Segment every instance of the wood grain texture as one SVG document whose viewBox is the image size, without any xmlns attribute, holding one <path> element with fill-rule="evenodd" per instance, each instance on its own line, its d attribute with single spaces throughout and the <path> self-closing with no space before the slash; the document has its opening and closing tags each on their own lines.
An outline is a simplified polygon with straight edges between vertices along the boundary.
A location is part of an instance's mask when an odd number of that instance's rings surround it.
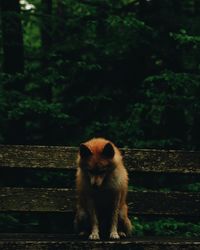
<svg viewBox="0 0 200 250">
<path fill-rule="evenodd" d="M 0 250 L 19 250 L 23 249 L 30 250 L 45 250 L 96 249 L 111 249 L 160 250 L 200 250 L 200 239 L 181 239 L 176 237 L 159 239 L 155 237 L 142 239 L 138 238 L 131 238 L 127 240 L 111 241 L 93 241 L 81 240 L 69 235 L 17 234 L 0 234 Z M 75 190 L 56 188 L 20 188 L 2 187 L 0 190 L 0 212 L 65 212 L 74 213 L 76 200 Z M 78 148 L 73 147 L 41 146 L 19 146 L 15 145 L 11 146 L 0 145 L 0 168 L 21 168 L 44 169 L 64 169 L 74 171 L 76 170 L 76 160 Z M 121 149 L 124 159 L 125 164 L 129 172 L 147 172 L 170 173 L 181 173 L 200 174 L 200 152 L 188 151 L 160 150 L 149 150 Z M 128 195 L 129 214 L 138 215 L 197 216 L 199 219 L 200 211 L 200 193 L 172 192 L 142 191 L 130 191 Z"/>
<path fill-rule="evenodd" d="M 123 249 L 130 250 L 134 249 L 135 250 L 200 250 L 200 240 L 197 238 L 190 239 L 180 238 L 162 238 L 154 237 L 136 238 L 134 237 L 129 239 L 123 240 L 109 241 L 95 241 L 81 240 L 71 235 L 53 235 L 49 234 L 45 235 L 41 234 L 0 234 L 0 250 L 20 250 L 24 249 L 29 250 L 84 250 L 119 250 Z"/>
<path fill-rule="evenodd" d="M 65 169 L 76 170 L 76 160 L 78 148 L 74 147 L 54 146 L 31 146 L 23 145 L 25 146 L 13 145 L 0 145 L 0 167 L 21 168 L 40 168 L 61 169 Z M 181 173 L 189 173 L 200 174 L 200 152 L 190 151 L 161 150 L 129 149 L 121 149 L 124 159 L 125 165 L 130 172 L 136 171 L 141 172 L 146 172 Z"/>
<path fill-rule="evenodd" d="M 8 211 L 45 212 L 67 212 L 75 210 L 76 197 L 74 190 L 65 189 L 47 188 L 0 188 L 0 211 Z M 200 212 L 200 193 L 171 192 L 159 192 L 153 191 L 149 192 L 133 191 L 129 191 L 128 197 L 129 213 L 136 215 L 164 215 L 195 216 L 199 216 Z"/>
<path fill-rule="evenodd" d="M 35 168 L 52 168 L 71 169 L 75 169 L 76 167 L 77 148 L 70 147 L 52 146 L 44 146 L 10 145 L 12 146 L 4 145 L 0 145 L 0 167 L 4 167 Z"/>
<path fill-rule="evenodd" d="M 196 173 L 200 174 L 200 152 L 190 151 L 167 150 L 140 150 L 128 149 L 123 151 L 124 153 L 124 157 L 125 163 L 128 167 L 129 171 L 150 172 L 174 173 Z"/>
</svg>

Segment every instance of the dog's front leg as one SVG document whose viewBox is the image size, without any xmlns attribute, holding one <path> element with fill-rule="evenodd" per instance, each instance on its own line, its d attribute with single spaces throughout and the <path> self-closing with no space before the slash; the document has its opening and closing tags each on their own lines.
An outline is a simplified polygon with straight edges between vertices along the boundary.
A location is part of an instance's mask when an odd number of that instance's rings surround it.
<svg viewBox="0 0 200 250">
<path fill-rule="evenodd" d="M 90 207 L 89 211 L 91 224 L 91 234 L 89 235 L 89 239 L 93 240 L 97 240 L 100 239 L 99 234 L 99 226 L 98 219 L 96 214 L 95 207 L 93 203 L 94 202 L 90 202 Z"/>
<path fill-rule="evenodd" d="M 115 194 L 115 196 L 114 201 L 112 214 L 111 219 L 111 223 L 110 238 L 113 239 L 119 239 L 120 237 L 117 230 L 118 228 L 118 220 L 119 208 L 120 194 Z"/>
</svg>

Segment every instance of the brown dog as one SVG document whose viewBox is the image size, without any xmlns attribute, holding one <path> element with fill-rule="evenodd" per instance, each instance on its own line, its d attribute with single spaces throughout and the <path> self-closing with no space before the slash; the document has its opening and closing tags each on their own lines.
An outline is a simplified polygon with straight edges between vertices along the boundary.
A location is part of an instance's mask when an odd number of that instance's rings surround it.
<svg viewBox="0 0 200 250">
<path fill-rule="evenodd" d="M 84 233 L 89 233 L 89 239 L 95 240 L 100 238 L 100 228 L 102 233 L 109 229 L 109 235 L 110 239 L 118 239 L 122 236 L 130 236 L 132 231 L 132 226 L 128 216 L 128 208 L 126 203 L 126 199 L 128 187 L 128 175 L 122 161 L 121 153 L 113 143 L 103 138 L 95 138 L 82 144 L 81 143 L 78 158 L 78 167 L 76 177 L 76 186 L 78 198 L 77 207 L 77 211 L 75 219 L 75 226 L 78 231 L 84 230 Z M 106 226 L 105 230 L 101 229 Z"/>
</svg>

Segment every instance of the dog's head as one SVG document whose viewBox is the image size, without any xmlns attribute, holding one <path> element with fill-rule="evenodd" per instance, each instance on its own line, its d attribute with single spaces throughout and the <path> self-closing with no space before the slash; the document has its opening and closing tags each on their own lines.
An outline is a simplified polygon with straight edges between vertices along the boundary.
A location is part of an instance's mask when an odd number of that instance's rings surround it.
<svg viewBox="0 0 200 250">
<path fill-rule="evenodd" d="M 115 166 L 113 163 L 113 159 L 115 155 L 115 147 L 111 142 L 101 138 L 97 138 L 99 139 L 93 139 L 85 143 L 81 144 L 79 149 L 80 165 L 81 168 L 87 175 L 89 177 L 90 183 L 93 187 L 100 187 L 103 183 L 105 178 L 114 170 Z"/>
</svg>

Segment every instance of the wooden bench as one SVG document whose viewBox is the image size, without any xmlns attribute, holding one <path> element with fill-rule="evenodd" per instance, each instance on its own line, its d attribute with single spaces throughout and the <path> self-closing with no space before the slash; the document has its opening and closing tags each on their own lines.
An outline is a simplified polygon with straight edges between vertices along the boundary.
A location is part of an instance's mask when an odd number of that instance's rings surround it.
<svg viewBox="0 0 200 250">
<path fill-rule="evenodd" d="M 6 250 L 14 249 L 38 250 L 57 249 L 63 250 L 76 249 L 125 249 L 150 250 L 155 249 L 170 250 L 188 249 L 200 250 L 200 238 L 170 237 L 138 237 L 134 236 L 128 239 L 112 241 L 92 241 L 80 239 L 78 236 L 73 235 L 72 226 L 72 218 L 74 214 L 75 206 L 75 192 L 73 188 L 41 187 L 19 187 L 7 186 L 5 187 L 0 187 L 0 212 L 7 213 L 53 213 L 62 213 L 64 219 L 69 220 L 69 226 L 71 233 L 25 233 L 0 233 L 0 249 Z M 18 171 L 22 169 L 34 169 L 38 172 L 42 170 L 55 171 L 67 171 L 70 177 L 66 182 L 73 181 L 68 185 L 73 185 L 76 167 L 76 163 L 77 148 L 71 147 L 45 146 L 13 146 L 0 145 L 0 169 L 1 173 L 9 169 L 10 173 Z M 195 175 L 200 175 L 200 152 L 187 151 L 144 150 L 122 149 L 124 160 L 130 176 L 130 185 L 136 173 L 156 174 Z M 178 217 L 178 216 L 194 218 L 199 221 L 200 215 L 200 193 L 172 191 L 168 192 L 152 191 L 130 191 L 128 195 L 128 201 L 130 214 L 136 216 L 153 216 L 157 215 Z"/>
</svg>

